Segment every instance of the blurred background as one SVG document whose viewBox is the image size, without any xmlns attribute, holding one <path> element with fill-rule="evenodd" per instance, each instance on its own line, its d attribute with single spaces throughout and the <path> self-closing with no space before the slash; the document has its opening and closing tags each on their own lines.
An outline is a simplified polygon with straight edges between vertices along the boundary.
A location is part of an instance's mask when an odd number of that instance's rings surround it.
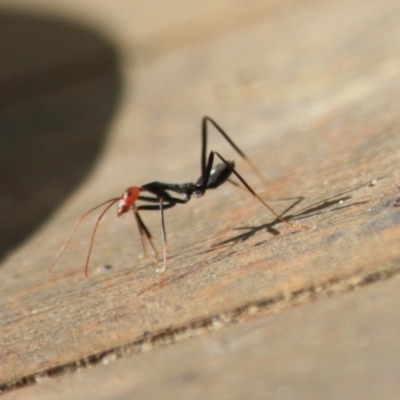
<svg viewBox="0 0 400 400">
<path fill-rule="evenodd" d="M 118 50 L 113 41 L 96 30 L 68 19 L 23 10 L 8 9 L 0 3 L 0 209 L 0 258 L 30 235 L 68 196 L 71 191 L 81 182 L 91 169 L 102 148 L 108 128 L 120 98 L 121 84 Z"/>
</svg>

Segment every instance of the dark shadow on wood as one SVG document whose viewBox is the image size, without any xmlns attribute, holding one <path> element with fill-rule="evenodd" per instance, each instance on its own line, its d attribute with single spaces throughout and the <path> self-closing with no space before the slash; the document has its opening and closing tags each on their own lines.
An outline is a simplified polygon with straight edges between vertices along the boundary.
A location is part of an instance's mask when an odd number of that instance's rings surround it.
<svg viewBox="0 0 400 400">
<path fill-rule="evenodd" d="M 89 28 L 68 21 L 31 14 L 24 14 L 0 9 L 0 100 L 0 259 L 25 239 L 58 207 L 89 173 L 102 149 L 110 122 L 118 105 L 121 89 L 121 79 L 117 47 L 107 38 Z"/>
<path fill-rule="evenodd" d="M 281 214 L 285 219 L 291 222 L 308 218 L 328 212 L 340 211 L 339 210 L 360 205 L 367 203 L 367 201 L 354 202 L 350 204 L 342 205 L 347 201 L 348 201 L 353 197 L 349 194 L 365 187 L 371 186 L 371 182 L 368 182 L 335 194 L 330 197 L 317 202 L 298 212 L 293 214 L 288 214 L 289 211 L 306 198 L 301 196 L 286 209 Z M 259 226 L 250 226 L 238 228 L 234 230 L 247 230 L 245 232 L 223 241 L 216 244 L 209 251 L 228 245 L 232 245 L 238 242 L 246 241 L 259 231 L 265 230 L 274 235 L 280 234 L 274 227 L 274 226 L 283 222 L 276 218 L 273 221 Z M 383 177 L 376 180 L 384 179 Z"/>
</svg>

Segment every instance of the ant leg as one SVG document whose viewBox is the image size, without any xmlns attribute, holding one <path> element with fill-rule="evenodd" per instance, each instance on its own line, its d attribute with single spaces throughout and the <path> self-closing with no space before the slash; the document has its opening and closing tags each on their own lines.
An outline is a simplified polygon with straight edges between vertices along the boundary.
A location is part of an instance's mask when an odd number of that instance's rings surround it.
<svg viewBox="0 0 400 400">
<path fill-rule="evenodd" d="M 214 156 L 214 152 L 210 152 L 206 166 L 204 172 L 202 170 L 202 174 L 201 181 L 202 179 L 201 188 L 201 196 L 204 195 L 204 194 L 209 186 L 208 182 L 209 180 L 211 171 L 213 166 Z M 229 163 L 225 163 L 229 166 L 228 171 L 230 171 L 231 167 Z"/>
<path fill-rule="evenodd" d="M 167 241 L 165 225 L 164 214 L 164 210 L 171 208 L 181 201 L 181 199 L 176 199 L 168 195 L 167 198 L 160 197 L 158 200 L 159 206 L 153 205 L 142 205 L 136 208 L 136 211 L 143 210 L 160 210 L 161 225 L 162 229 L 163 249 L 163 268 L 161 281 L 159 286 L 163 287 L 165 283 L 166 278 L 167 266 Z M 148 231 L 143 222 L 142 223 L 141 227 L 145 229 L 144 232 Z M 154 199 L 150 200 L 154 202 Z"/>
<path fill-rule="evenodd" d="M 207 132 L 208 134 L 207 126 L 207 122 L 211 123 L 215 128 L 225 139 L 238 154 L 242 157 L 258 176 L 265 186 L 267 185 L 267 181 L 261 172 L 249 158 L 245 154 L 232 140 L 224 130 L 211 118 L 205 115 L 202 120 L 202 142 L 201 163 L 201 167 L 202 175 L 203 177 L 206 168 L 207 148 Z"/>
<path fill-rule="evenodd" d="M 165 226 L 163 205 L 164 199 L 160 197 L 160 213 L 162 230 L 163 244 L 163 273 L 161 281 L 160 286 L 163 287 L 165 283 L 167 267 L 167 242 Z"/>
<path fill-rule="evenodd" d="M 137 213 L 135 208 L 132 209 L 134 217 L 135 218 L 139 233 L 141 241 L 143 253 L 143 257 L 146 257 L 147 255 L 145 239 L 144 238 L 145 234 L 139 221 Z"/>
<path fill-rule="evenodd" d="M 158 253 L 152 239 L 153 239 L 152 236 L 141 218 L 136 208 L 137 207 L 133 207 L 133 212 L 138 228 L 141 240 L 144 255 L 146 256 L 146 247 L 144 237 L 146 237 L 152 248 L 154 252 L 155 261 L 157 261 L 158 257 Z"/>
<path fill-rule="evenodd" d="M 227 182 L 228 182 L 234 186 L 239 188 L 243 189 L 243 187 L 233 180 L 229 178 L 228 177 Z"/>
<path fill-rule="evenodd" d="M 252 195 L 256 198 L 272 213 L 277 217 L 277 219 L 292 226 L 294 225 L 294 224 L 284 218 L 280 215 L 261 198 L 250 186 L 244 179 L 236 170 L 235 168 L 231 166 L 225 158 L 221 156 L 218 152 L 212 151 L 211 154 L 215 154 L 229 167 L 230 167 L 232 172 L 240 181 Z"/>
</svg>

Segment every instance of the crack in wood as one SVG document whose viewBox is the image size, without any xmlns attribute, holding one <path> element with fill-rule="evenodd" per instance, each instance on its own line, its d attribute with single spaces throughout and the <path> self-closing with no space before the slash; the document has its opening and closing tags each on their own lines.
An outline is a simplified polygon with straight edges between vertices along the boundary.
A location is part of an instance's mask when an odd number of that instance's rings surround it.
<svg viewBox="0 0 400 400">
<path fill-rule="evenodd" d="M 279 312 L 292 307 L 307 304 L 313 301 L 331 297 L 349 292 L 355 289 L 400 275 L 400 260 L 394 260 L 384 266 L 368 272 L 362 271 L 357 274 L 339 277 L 333 277 L 321 283 L 289 292 L 284 292 L 273 297 L 252 301 L 238 307 L 175 327 L 169 327 L 154 333 L 146 332 L 136 340 L 130 343 L 95 354 L 90 355 L 79 360 L 46 369 L 42 371 L 7 382 L 0 383 L 0 395 L 18 389 L 30 386 L 52 378 L 58 377 L 101 364 L 105 365 L 123 357 L 127 357 L 170 345 L 200 336 L 208 332 L 213 332 L 225 327 L 269 314 Z"/>
</svg>

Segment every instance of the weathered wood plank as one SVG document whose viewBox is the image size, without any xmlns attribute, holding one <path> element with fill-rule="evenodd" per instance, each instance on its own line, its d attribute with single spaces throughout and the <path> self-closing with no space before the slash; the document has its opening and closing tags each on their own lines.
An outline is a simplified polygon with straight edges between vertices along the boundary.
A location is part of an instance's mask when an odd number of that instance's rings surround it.
<svg viewBox="0 0 400 400">
<path fill-rule="evenodd" d="M 311 300 L 315 290 L 344 292 L 371 277 L 396 274 L 400 252 L 398 244 L 400 213 L 392 205 L 398 193 L 397 184 L 400 69 L 398 44 L 400 33 L 398 3 L 369 1 L 299 3 L 286 9 L 278 8 L 273 16 L 239 27 L 214 38 L 190 41 L 157 57 L 144 57 L 135 66 L 125 59 L 126 96 L 118 113 L 103 158 L 92 175 L 56 216 L 27 243 L 11 255 L 1 266 L 1 350 L 0 377 L 3 384 L 134 342 L 146 335 L 154 335 L 213 316 L 226 316 L 231 311 L 256 302 L 280 299 L 279 308 L 289 307 L 299 301 L 295 293 L 305 293 L 306 300 Z M 199 175 L 200 117 L 205 114 L 213 116 L 263 171 L 269 181 L 266 189 L 239 160 L 236 167 L 269 203 L 280 212 L 290 208 L 286 215 L 292 222 L 307 225 L 308 230 L 275 223 L 271 214 L 244 192 L 229 186 L 167 212 L 169 264 L 167 283 L 162 290 L 156 286 L 159 281 L 151 259 L 139 260 L 140 244 L 132 219 L 116 220 L 112 212 L 102 226 L 95 243 L 89 279 L 84 279 L 82 271 L 93 221 L 87 222 L 51 273 L 46 269 L 79 214 L 103 200 L 121 193 L 126 186 L 143 184 L 153 180 L 183 182 L 197 179 Z M 158 214 L 144 216 L 161 249 Z M 214 136 L 211 147 L 230 158 L 237 156 Z M 227 5 L 226 13 L 215 13 L 218 18 L 232 18 L 237 13 Z M 162 37 L 154 34 L 148 36 L 149 43 L 162 43 Z M 205 30 L 201 17 L 199 25 L 191 24 L 194 31 Z M 126 56 L 130 45 L 124 42 Z"/>
<path fill-rule="evenodd" d="M 47 379 L 23 391 L 15 391 L 5 396 L 5 400 L 18 399 L 21 394 L 32 400 L 57 399 L 126 399 L 191 398 L 243 399 L 248 396 L 257 399 L 279 399 L 291 396 L 297 399 L 322 399 L 353 398 L 357 399 L 396 398 L 400 384 L 398 379 L 399 327 L 399 280 L 393 279 L 386 282 L 381 282 L 345 295 L 299 307 L 277 315 L 256 319 L 198 338 L 144 353 L 55 379 Z"/>
</svg>

